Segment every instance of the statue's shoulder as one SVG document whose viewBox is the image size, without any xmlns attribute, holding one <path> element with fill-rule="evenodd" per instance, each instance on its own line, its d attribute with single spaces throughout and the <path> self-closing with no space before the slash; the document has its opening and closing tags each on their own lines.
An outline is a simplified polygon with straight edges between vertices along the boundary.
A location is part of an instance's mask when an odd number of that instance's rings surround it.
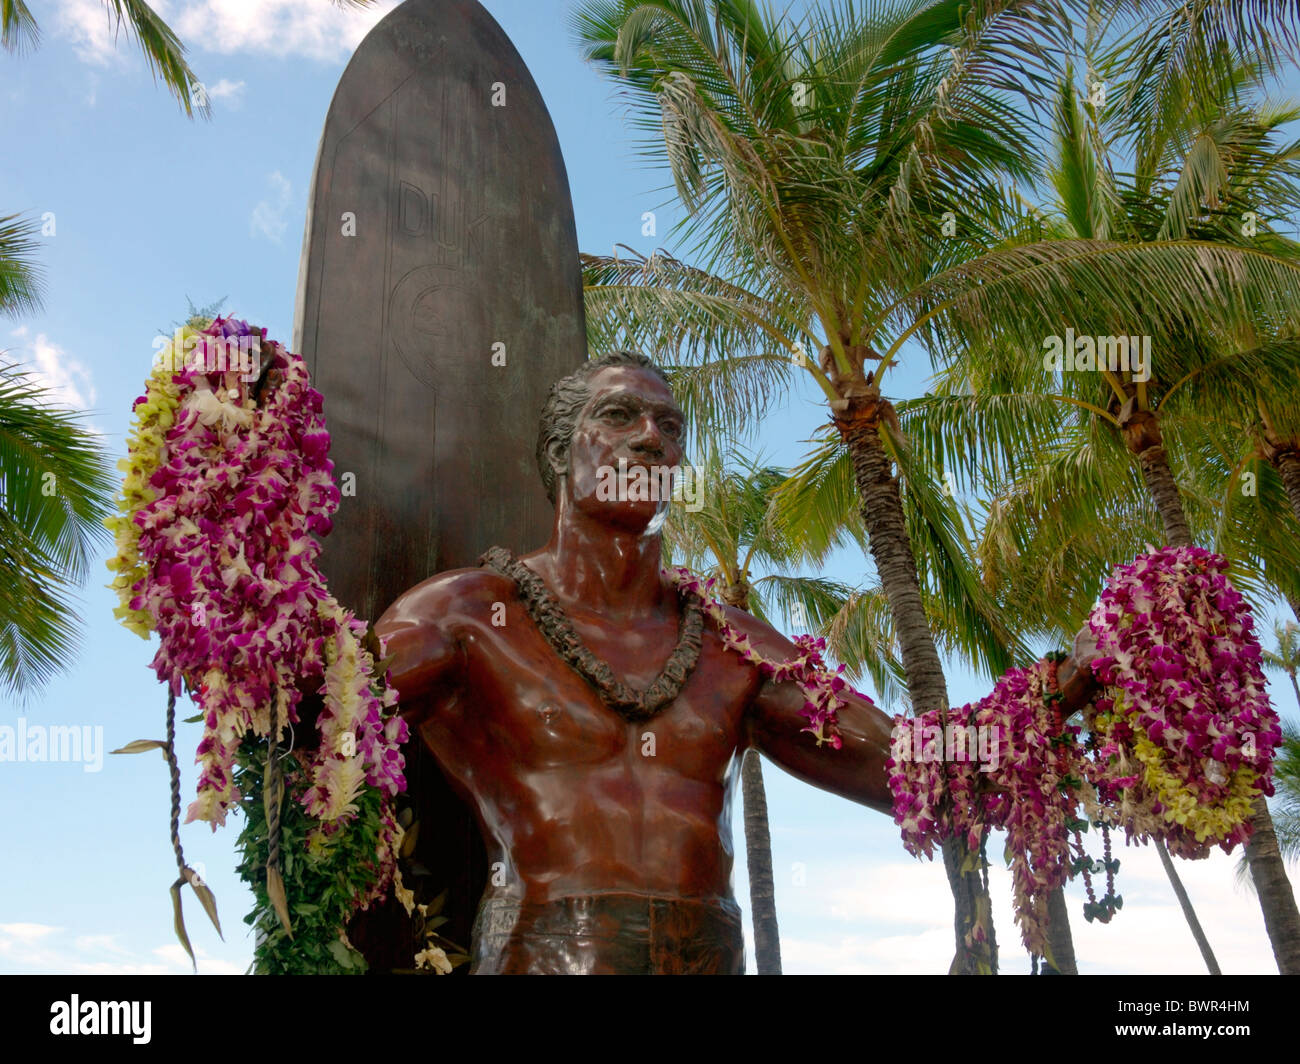
<svg viewBox="0 0 1300 1064">
<path fill-rule="evenodd" d="M 746 637 L 748 646 L 769 659 L 784 660 L 798 652 L 794 644 L 782 632 L 747 611 L 718 602 L 717 606 L 721 611 L 721 618 L 729 632 L 725 634 L 716 622 L 710 624 L 709 628 L 724 645 L 731 646 L 735 636 Z"/>
<path fill-rule="evenodd" d="M 439 573 L 412 587 L 397 598 L 385 613 L 389 615 L 440 621 L 467 612 L 477 614 L 485 604 L 489 607 L 495 602 L 506 601 L 516 596 L 515 584 L 510 579 L 486 567 L 451 569 Z"/>
</svg>

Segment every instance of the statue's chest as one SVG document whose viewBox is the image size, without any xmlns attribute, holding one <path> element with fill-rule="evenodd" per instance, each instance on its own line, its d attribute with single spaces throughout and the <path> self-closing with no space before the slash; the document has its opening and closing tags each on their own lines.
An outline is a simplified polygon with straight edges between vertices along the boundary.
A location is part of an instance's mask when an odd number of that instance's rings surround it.
<svg viewBox="0 0 1300 1064">
<path fill-rule="evenodd" d="M 469 700 L 477 704 L 474 711 L 490 729 L 494 745 L 509 750 L 517 761 L 537 768 L 618 763 L 651 773 L 664 768 L 696 779 L 720 779 L 737 747 L 748 691 L 743 677 L 707 640 L 695 668 L 672 702 L 648 720 L 629 720 L 605 702 L 594 687 L 526 621 L 510 631 L 500 631 L 471 647 Z M 579 632 L 590 653 L 610 667 L 614 676 L 639 693 L 656 679 L 676 644 L 676 632 L 646 630 L 615 633 L 587 628 Z"/>
</svg>

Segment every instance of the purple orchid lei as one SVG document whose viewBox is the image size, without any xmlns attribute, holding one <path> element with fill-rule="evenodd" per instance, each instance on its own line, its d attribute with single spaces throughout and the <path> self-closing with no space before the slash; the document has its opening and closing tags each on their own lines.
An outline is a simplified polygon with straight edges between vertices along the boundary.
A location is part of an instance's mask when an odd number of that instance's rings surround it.
<svg viewBox="0 0 1300 1064">
<path fill-rule="evenodd" d="M 320 546 L 314 537 L 328 534 L 340 497 L 333 480 L 320 394 L 311 387 L 303 360 L 236 318 L 218 319 L 202 332 L 184 329 L 185 353 L 167 351 L 135 405 L 119 516 L 109 520 L 117 541 L 114 587 L 123 601 L 117 615 L 142 637 L 156 631 L 161 642 L 151 668 L 175 693 L 188 690 L 202 710 L 204 729 L 195 760 L 201 766 L 197 792 L 185 821 L 205 820 L 216 830 L 239 797 L 233 782 L 234 753 L 245 736 L 275 734 L 280 742 L 299 720 L 300 691 L 319 691 L 325 702 L 317 721 L 321 742 L 306 760 L 299 799 L 328 835 L 352 819 L 362 787 L 375 787 L 390 798 L 405 788 L 400 744 L 407 739 L 407 725 L 396 713 L 396 692 L 375 671 L 374 655 L 363 646 L 367 626 L 333 599 L 316 564 Z M 260 349 L 266 385 L 260 397 L 227 356 L 241 339 Z M 400 830 L 389 809 L 381 818 L 381 880 L 392 876 Z"/>
<path fill-rule="evenodd" d="M 1226 578 L 1227 559 L 1197 547 L 1157 549 L 1117 569 L 1089 620 L 1101 656 L 1091 663 L 1095 675 L 1108 690 L 1090 709 L 1087 720 L 1102 744 L 1098 753 L 1110 766 L 1128 835 L 1161 837 L 1171 851 L 1187 858 L 1204 857 L 1215 844 L 1228 851 L 1249 837 L 1252 798 L 1272 794 L 1272 759 L 1281 738 L 1280 721 L 1268 698 L 1261 668 L 1261 651 L 1246 602 Z"/>
<path fill-rule="evenodd" d="M 1106 691 L 1083 711 L 1089 741 L 1081 741 L 1081 727 L 1063 723 L 1057 703 L 1056 664 L 1050 660 L 1007 672 L 983 700 L 942 714 L 935 710 L 916 718 L 896 717 L 894 756 L 888 763 L 896 819 L 909 853 L 932 857 L 934 844 L 961 834 L 973 850 L 991 827 L 1005 830 L 1014 886 L 1014 907 L 1026 949 L 1040 955 L 1046 951 L 1047 895 L 1065 882 L 1074 866 L 1093 864 L 1083 857 L 1077 831 L 1091 823 L 1124 825 L 1130 841 L 1157 838 L 1182 857 L 1204 857 L 1215 843 L 1227 852 L 1250 836 L 1251 799 L 1271 792 L 1272 755 L 1281 737 L 1279 721 L 1266 696 L 1252 620 L 1244 602 L 1226 578 L 1226 559 L 1195 547 L 1155 550 L 1116 570 L 1089 622 L 1101 654 L 1090 666 Z M 975 757 L 952 758 L 950 730 L 983 729 L 1000 755 L 995 764 L 977 765 Z M 1071 862 L 1070 835 L 1080 858 Z"/>
<path fill-rule="evenodd" d="M 850 688 L 843 676 L 844 666 L 840 665 L 832 672 L 820 656 L 826 645 L 825 639 L 802 635 L 792 638 L 800 653 L 787 660 L 768 658 L 758 652 L 751 644 L 748 634 L 739 632 L 728 622 L 725 607 L 710 595 L 716 578 L 703 579 L 686 568 L 665 569 L 665 575 L 674 586 L 694 592 L 702 602 L 705 613 L 713 622 L 725 646 L 756 667 L 762 675 L 776 682 L 794 681 L 804 694 L 806 700 L 800 714 L 810 722 L 801 731 L 813 734 L 819 746 L 826 744 L 840 750 L 842 742 L 837 723 L 837 712 L 843 693 Z"/>
<path fill-rule="evenodd" d="M 1064 724 L 1051 696 L 1056 689 L 1055 663 L 1045 661 L 1006 673 L 987 697 L 941 715 L 936 709 L 914 718 L 895 715 L 893 756 L 887 761 L 896 821 L 901 828 L 905 849 L 917 856 L 933 857 L 933 847 L 949 837 L 962 836 L 972 851 L 979 851 L 988 830 L 1001 829 L 1007 833 L 1006 856 L 1013 875 L 1014 908 L 1025 946 L 1032 953 L 1045 953 L 1048 895 L 1069 877 L 1070 830 L 1077 817 L 1074 784 L 1082 779 L 1082 749 L 1076 741 L 1080 728 Z"/>
</svg>

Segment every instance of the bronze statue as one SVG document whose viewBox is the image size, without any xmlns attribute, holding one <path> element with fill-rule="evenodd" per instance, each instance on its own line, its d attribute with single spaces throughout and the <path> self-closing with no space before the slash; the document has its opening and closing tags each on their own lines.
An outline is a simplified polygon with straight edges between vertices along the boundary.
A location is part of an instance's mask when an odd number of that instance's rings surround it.
<svg viewBox="0 0 1300 1064">
<path fill-rule="evenodd" d="M 453 784 L 475 808 L 492 868 L 474 928 L 473 973 L 743 973 L 744 953 L 739 909 L 732 895 L 731 795 L 741 755 L 751 745 L 801 780 L 887 813 L 892 809 L 886 770 L 893 722 L 866 700 L 849 693 L 838 715 L 843 748 L 820 747 L 803 729 L 804 695 L 793 682 L 774 684 L 723 644 L 690 595 L 680 595 L 661 573 L 660 511 L 665 503 L 642 492 L 604 490 L 614 469 L 622 486 L 638 468 L 650 473 L 682 465 L 683 416 L 662 373 L 643 355 L 619 354 L 590 361 L 552 388 L 542 420 L 537 462 L 555 510 L 550 542 L 517 561 L 500 548 L 487 553 L 480 568 L 448 570 L 408 590 L 385 612 L 377 627 L 393 657 L 391 673 L 406 714 Z M 788 659 L 797 651 L 785 637 L 749 614 L 727 607 L 728 620 L 766 657 Z"/>
</svg>

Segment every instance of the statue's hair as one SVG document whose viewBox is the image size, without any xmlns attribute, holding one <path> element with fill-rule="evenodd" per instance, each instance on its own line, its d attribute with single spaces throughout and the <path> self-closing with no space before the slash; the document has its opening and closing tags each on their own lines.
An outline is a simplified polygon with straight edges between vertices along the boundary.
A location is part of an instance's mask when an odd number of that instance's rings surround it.
<svg viewBox="0 0 1300 1064">
<path fill-rule="evenodd" d="M 580 412 L 589 400 L 591 391 L 588 381 L 596 373 L 609 367 L 628 366 L 649 370 L 661 378 L 665 384 L 669 383 L 664 371 L 647 356 L 636 352 L 618 351 L 587 361 L 574 372 L 558 381 L 551 387 L 541 416 L 536 453 L 537 464 L 549 499 L 554 504 L 556 497 L 556 472 L 548 452 L 549 445 L 554 441 L 561 441 L 558 456 L 566 465 L 569 450 Z"/>
</svg>

